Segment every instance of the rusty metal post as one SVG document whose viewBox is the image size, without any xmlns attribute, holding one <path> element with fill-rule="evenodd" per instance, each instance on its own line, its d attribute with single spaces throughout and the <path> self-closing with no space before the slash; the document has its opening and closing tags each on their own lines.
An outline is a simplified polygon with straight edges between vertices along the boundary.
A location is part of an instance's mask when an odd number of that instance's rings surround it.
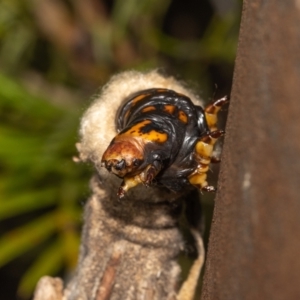
<svg viewBox="0 0 300 300">
<path fill-rule="evenodd" d="M 202 296 L 202 300 L 215 299 L 242 300 L 267 299 L 300 299 L 300 0 L 245 0 L 244 3 L 238 51 L 225 140 L 219 184 L 209 245 Z"/>
</svg>

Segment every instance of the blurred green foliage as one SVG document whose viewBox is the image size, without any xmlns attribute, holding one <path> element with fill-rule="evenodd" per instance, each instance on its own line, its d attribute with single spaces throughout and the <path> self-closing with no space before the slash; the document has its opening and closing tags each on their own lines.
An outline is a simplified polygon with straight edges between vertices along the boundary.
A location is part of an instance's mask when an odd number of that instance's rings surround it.
<svg viewBox="0 0 300 300">
<path fill-rule="evenodd" d="M 0 239 L 0 266 L 9 262 L 17 257 L 35 249 L 40 244 L 49 238 L 53 241 L 37 254 L 36 260 L 24 275 L 19 287 L 20 294 L 29 295 L 37 280 L 44 274 L 53 274 L 61 269 L 63 264 L 69 268 L 73 268 L 77 262 L 78 236 L 78 230 L 81 219 L 81 208 L 78 204 L 83 195 L 83 191 L 87 189 L 87 183 L 81 179 L 88 176 L 83 168 L 74 165 L 72 158 L 75 153 L 75 146 L 79 116 L 79 111 L 74 109 L 58 107 L 40 97 L 34 96 L 13 80 L 4 75 L 0 74 L 0 188 L 0 220 L 10 219 L 15 219 L 14 227 L 7 232 L 3 233 Z M 31 213 L 36 212 L 32 217 L 23 221 L 14 218 Z"/>
<path fill-rule="evenodd" d="M 63 270 L 67 272 L 75 267 L 77 259 L 83 201 L 88 197 L 88 183 L 91 172 L 86 167 L 74 164 L 72 158 L 76 153 L 75 146 L 80 116 L 88 104 L 85 100 L 115 72 L 125 69 L 165 68 L 185 79 L 198 82 L 204 96 L 212 94 L 214 83 L 225 79 L 225 85 L 231 82 L 232 71 L 236 48 L 240 9 L 240 0 L 225 13 L 220 11 L 207 0 L 194 11 L 192 7 L 181 10 L 180 1 L 138 0 L 117 0 L 113 1 L 91 0 L 0 0 L 0 212 L 0 267 L 12 262 L 20 256 L 34 257 L 29 268 L 20 271 L 18 294 L 24 299 L 30 296 L 37 281 L 43 274 L 54 275 Z M 186 22 L 178 22 L 184 14 Z"/>
</svg>

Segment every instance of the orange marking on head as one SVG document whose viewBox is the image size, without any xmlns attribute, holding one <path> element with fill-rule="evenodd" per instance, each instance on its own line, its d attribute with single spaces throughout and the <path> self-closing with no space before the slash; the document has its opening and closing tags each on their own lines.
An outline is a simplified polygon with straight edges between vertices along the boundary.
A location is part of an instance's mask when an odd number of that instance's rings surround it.
<svg viewBox="0 0 300 300">
<path fill-rule="evenodd" d="M 182 111 L 180 109 L 179 113 L 178 117 L 180 118 L 178 119 L 184 123 L 187 123 L 188 119 L 187 115 Z"/>
<path fill-rule="evenodd" d="M 148 132 L 144 133 L 142 132 L 142 128 L 149 124 L 151 124 L 151 120 L 145 120 L 133 126 L 123 133 L 118 135 L 116 138 L 117 139 L 123 136 L 130 137 L 136 137 L 141 138 L 150 142 L 156 142 L 161 143 L 165 142 L 168 138 L 168 137 L 167 133 L 161 133 L 153 129 Z"/>
<path fill-rule="evenodd" d="M 165 105 L 164 107 L 164 111 L 165 111 L 170 114 L 173 114 L 174 112 L 176 107 L 173 105 Z"/>
<path fill-rule="evenodd" d="M 168 89 L 160 88 L 155 90 L 157 91 L 156 92 L 160 93 L 161 92 L 166 92 L 167 90 Z"/>
<path fill-rule="evenodd" d="M 134 105 L 141 100 L 150 95 L 149 93 L 147 94 L 141 94 L 135 97 L 132 101 L 132 105 Z"/>
<path fill-rule="evenodd" d="M 143 112 L 147 112 L 156 110 L 157 109 L 153 106 L 150 106 L 145 108 L 141 111 Z"/>
</svg>

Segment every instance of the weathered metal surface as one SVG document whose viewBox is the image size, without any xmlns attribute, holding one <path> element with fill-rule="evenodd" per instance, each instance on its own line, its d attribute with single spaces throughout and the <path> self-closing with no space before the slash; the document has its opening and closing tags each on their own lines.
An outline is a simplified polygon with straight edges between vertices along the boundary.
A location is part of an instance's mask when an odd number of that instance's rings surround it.
<svg viewBox="0 0 300 300">
<path fill-rule="evenodd" d="M 219 184 L 209 245 L 202 297 L 203 300 L 215 299 L 252 299 L 300 299 L 300 0 L 245 0 L 244 5 L 237 58 L 223 153 Z"/>
</svg>

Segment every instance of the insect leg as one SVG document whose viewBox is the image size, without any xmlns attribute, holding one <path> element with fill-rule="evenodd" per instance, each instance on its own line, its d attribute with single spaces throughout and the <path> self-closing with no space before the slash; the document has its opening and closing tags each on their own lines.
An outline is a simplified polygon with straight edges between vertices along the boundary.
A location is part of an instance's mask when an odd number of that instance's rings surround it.
<svg viewBox="0 0 300 300">
<path fill-rule="evenodd" d="M 159 161 L 155 160 L 152 164 L 150 164 L 139 174 L 131 177 L 129 176 L 125 176 L 121 185 L 119 188 L 117 195 L 118 195 L 120 199 L 124 197 L 126 192 L 133 187 L 134 187 L 139 184 L 142 183 L 147 186 L 151 185 L 151 184 L 153 180 L 162 168 L 162 163 Z"/>
<path fill-rule="evenodd" d="M 205 117 L 207 121 L 209 127 L 211 131 L 216 131 L 217 129 L 217 115 L 220 110 L 222 106 L 229 102 L 229 100 L 228 96 L 225 96 L 217 100 L 205 107 Z"/>
<path fill-rule="evenodd" d="M 117 195 L 120 199 L 124 197 L 126 192 L 133 187 L 134 187 L 139 184 L 143 182 L 142 181 L 139 175 L 135 175 L 137 176 L 129 177 L 124 177 L 123 181 L 120 187 L 119 187 Z"/>
<path fill-rule="evenodd" d="M 206 174 L 209 169 L 209 164 L 211 163 L 212 157 L 213 147 L 217 140 L 221 136 L 225 133 L 223 130 L 216 130 L 206 134 L 205 136 L 201 137 L 195 146 L 195 158 L 198 163 L 198 166 L 194 172 L 188 178 L 190 183 L 203 191 L 215 191 L 216 189 L 212 186 L 208 186 L 207 180 L 207 174 Z"/>
<path fill-rule="evenodd" d="M 152 164 L 148 165 L 145 170 L 144 170 L 142 174 L 143 176 L 143 183 L 147 186 L 149 186 L 153 180 L 160 171 L 162 168 L 162 163 L 159 161 L 155 160 Z"/>
</svg>

